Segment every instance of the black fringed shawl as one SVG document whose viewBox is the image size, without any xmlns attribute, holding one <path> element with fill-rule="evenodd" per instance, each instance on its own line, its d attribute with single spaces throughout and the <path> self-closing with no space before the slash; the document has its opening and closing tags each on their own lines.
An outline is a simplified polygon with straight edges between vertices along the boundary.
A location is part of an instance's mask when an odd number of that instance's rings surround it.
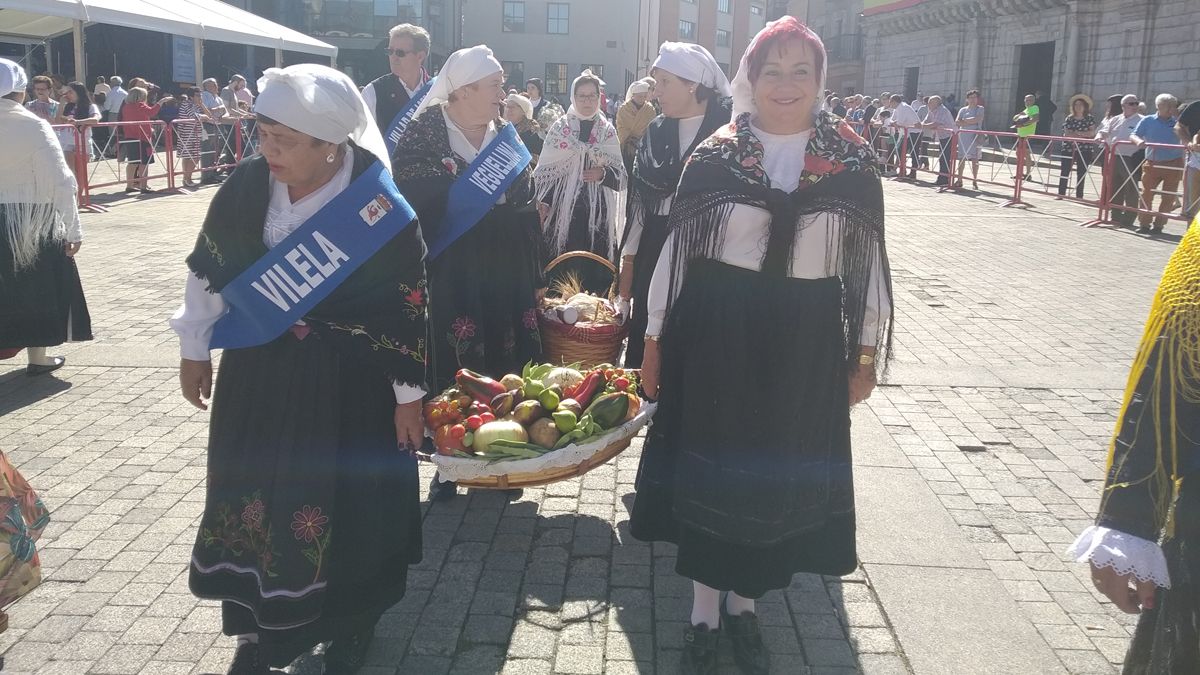
<svg viewBox="0 0 1200 675">
<path fill-rule="evenodd" d="M 667 226 L 673 238 L 671 257 L 671 298 L 675 298 L 685 277 L 688 260 L 720 258 L 733 205 L 740 204 L 766 209 L 771 216 L 761 269 L 766 274 L 785 277 L 789 272 L 797 237 L 816 214 L 827 214 L 835 220 L 830 232 L 841 232 L 839 241 L 825 241 L 828 268 L 835 270 L 843 283 L 843 310 L 847 359 L 856 360 L 859 349 L 869 295 L 877 290 L 871 280 L 873 269 L 883 278 L 888 308 L 892 306 L 891 282 L 884 235 L 884 205 L 878 165 L 871 147 L 842 120 L 824 112 L 819 114 L 806 150 L 799 187 L 790 194 L 771 187 L 763 163 L 763 146 L 750 128 L 750 116 L 747 112 L 700 144 L 691 156 L 683 172 Z M 894 315 L 879 318 L 876 338 L 878 371 L 882 376 L 890 359 Z"/>
<path fill-rule="evenodd" d="M 628 192 L 627 221 L 621 246 L 622 250 L 634 223 L 644 223 L 646 214 L 660 214 L 662 203 L 674 194 L 687 159 L 694 149 L 720 127 L 729 123 L 732 116 L 732 99 L 713 97 L 709 99 L 701 125 L 691 144 L 681 156 L 679 145 L 679 119 L 660 115 L 652 121 L 638 146 Z"/>
<path fill-rule="evenodd" d="M 425 251 L 418 222 L 414 219 L 407 228 L 387 243 L 306 316 L 303 320 L 344 355 L 370 363 L 396 382 L 416 386 L 425 386 L 427 353 Z M 242 162 L 213 198 L 193 252 L 186 258 L 190 270 L 209 283 L 208 291 L 216 293 L 269 251 L 262 238 L 270 197 L 268 165 L 264 157 L 258 156 Z M 350 151 L 354 153 L 353 178 L 357 178 L 377 160 L 375 156 L 351 143 Z"/>
</svg>

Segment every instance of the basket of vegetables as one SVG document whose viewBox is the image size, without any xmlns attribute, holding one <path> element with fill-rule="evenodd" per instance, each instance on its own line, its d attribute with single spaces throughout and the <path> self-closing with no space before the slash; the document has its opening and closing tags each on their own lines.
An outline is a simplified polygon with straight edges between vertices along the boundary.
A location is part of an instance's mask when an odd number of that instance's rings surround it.
<svg viewBox="0 0 1200 675">
<path fill-rule="evenodd" d="M 510 374 L 497 381 L 464 369 L 457 372 L 455 385 L 424 405 L 425 424 L 432 431 L 436 453 L 429 457 L 443 478 L 468 488 L 505 489 L 542 485 L 580 476 L 620 454 L 652 416 L 655 405 L 641 400 L 636 393 L 638 382 L 637 373 L 614 368 L 606 364 L 585 370 L 565 366 L 527 364 L 521 374 Z"/>
<path fill-rule="evenodd" d="M 545 357 L 551 363 L 559 364 L 574 363 L 589 366 L 617 361 L 629 329 L 611 297 L 601 297 L 586 291 L 578 275 L 569 273 L 554 281 L 547 296 L 542 302 L 539 323 Z M 586 261 L 602 266 L 615 280 L 617 269 L 608 259 L 586 251 L 562 253 L 545 267 L 548 275 L 564 263 Z"/>
</svg>

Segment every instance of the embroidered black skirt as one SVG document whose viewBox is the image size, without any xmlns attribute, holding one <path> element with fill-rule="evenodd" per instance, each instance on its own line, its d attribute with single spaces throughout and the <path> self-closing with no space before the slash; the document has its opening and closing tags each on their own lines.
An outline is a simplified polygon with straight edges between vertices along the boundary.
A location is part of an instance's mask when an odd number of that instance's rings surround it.
<svg viewBox="0 0 1200 675">
<path fill-rule="evenodd" d="M 645 214 L 641 236 L 633 265 L 632 312 L 630 319 L 630 330 L 624 363 L 626 368 L 641 368 L 644 352 L 644 338 L 648 322 L 648 313 L 647 304 L 650 285 L 655 268 L 668 235 L 667 225 L 668 215 Z"/>
<path fill-rule="evenodd" d="M 225 351 L 216 381 L 209 442 L 206 504 L 190 568 L 190 587 L 198 597 L 223 600 L 223 631 L 230 635 L 256 632 L 271 664 L 282 667 L 315 645 L 372 626 L 380 614 L 404 596 L 408 567 L 421 559 L 421 527 L 415 458 L 397 448 L 394 426 L 395 397 L 388 378 L 338 351 L 316 330 L 300 341 L 291 331 L 261 347 Z"/>
<path fill-rule="evenodd" d="M 91 320 L 75 260 L 65 254 L 62 242 L 45 241 L 33 265 L 16 272 L 11 242 L 5 234 L 6 225 L 0 213 L 0 349 L 53 346 L 69 341 L 87 341 L 92 339 Z"/>
<path fill-rule="evenodd" d="M 452 385 L 458 368 L 466 368 L 498 379 L 507 373 L 520 373 L 524 363 L 541 358 L 542 348 L 535 304 L 536 291 L 541 285 L 542 250 L 539 239 L 536 212 L 502 205 L 493 208 L 482 220 L 435 259 L 428 262 L 430 282 L 430 369 L 435 394 Z"/>
<path fill-rule="evenodd" d="M 804 572 L 838 575 L 854 570 L 856 558 L 848 396 L 841 313 L 841 287 L 839 279 L 778 279 L 713 261 L 693 261 L 664 333 L 660 405 L 643 450 L 631 520 L 632 535 L 643 541 L 668 541 L 678 545 L 676 572 L 711 587 L 753 598 L 789 585 L 793 574 Z"/>
</svg>

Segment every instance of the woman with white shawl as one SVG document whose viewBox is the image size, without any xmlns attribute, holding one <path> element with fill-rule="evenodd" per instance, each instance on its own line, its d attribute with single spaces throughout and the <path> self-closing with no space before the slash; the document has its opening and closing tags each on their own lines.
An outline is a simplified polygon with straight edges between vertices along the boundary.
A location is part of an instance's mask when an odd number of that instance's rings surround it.
<svg viewBox="0 0 1200 675">
<path fill-rule="evenodd" d="M 0 154 L 0 359 L 9 358 L 27 347 L 29 376 L 50 372 L 65 364 L 65 357 L 46 357 L 46 347 L 69 341 L 92 340 L 90 322 L 77 267 L 73 257 L 81 246 L 82 234 L 76 202 L 76 182 L 49 124 L 23 107 L 28 79 L 22 67 L 9 59 L 0 59 L 0 138 L 4 138 L 5 152 Z"/>
<path fill-rule="evenodd" d="M 600 96 L 604 82 L 586 69 L 572 84 L 572 106 L 549 130 L 533 176 L 539 212 L 543 215 L 543 231 L 551 259 L 567 251 L 588 251 L 609 260 L 614 260 L 619 236 L 617 229 L 618 193 L 625 189 L 626 175 L 616 130 L 600 110 Z M 585 288 L 603 291 L 610 283 L 610 279 L 597 289 L 591 285 L 591 279 L 583 279 Z"/>
</svg>

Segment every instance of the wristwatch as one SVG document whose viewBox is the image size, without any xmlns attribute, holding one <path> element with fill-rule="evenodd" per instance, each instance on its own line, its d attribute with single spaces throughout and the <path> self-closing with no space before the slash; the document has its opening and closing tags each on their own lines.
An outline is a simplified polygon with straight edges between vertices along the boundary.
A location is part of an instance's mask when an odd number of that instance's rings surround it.
<svg viewBox="0 0 1200 675">
<path fill-rule="evenodd" d="M 858 364 L 865 366 L 869 366 L 874 365 L 875 361 L 875 356 L 866 354 L 861 354 L 858 358 Z"/>
</svg>

